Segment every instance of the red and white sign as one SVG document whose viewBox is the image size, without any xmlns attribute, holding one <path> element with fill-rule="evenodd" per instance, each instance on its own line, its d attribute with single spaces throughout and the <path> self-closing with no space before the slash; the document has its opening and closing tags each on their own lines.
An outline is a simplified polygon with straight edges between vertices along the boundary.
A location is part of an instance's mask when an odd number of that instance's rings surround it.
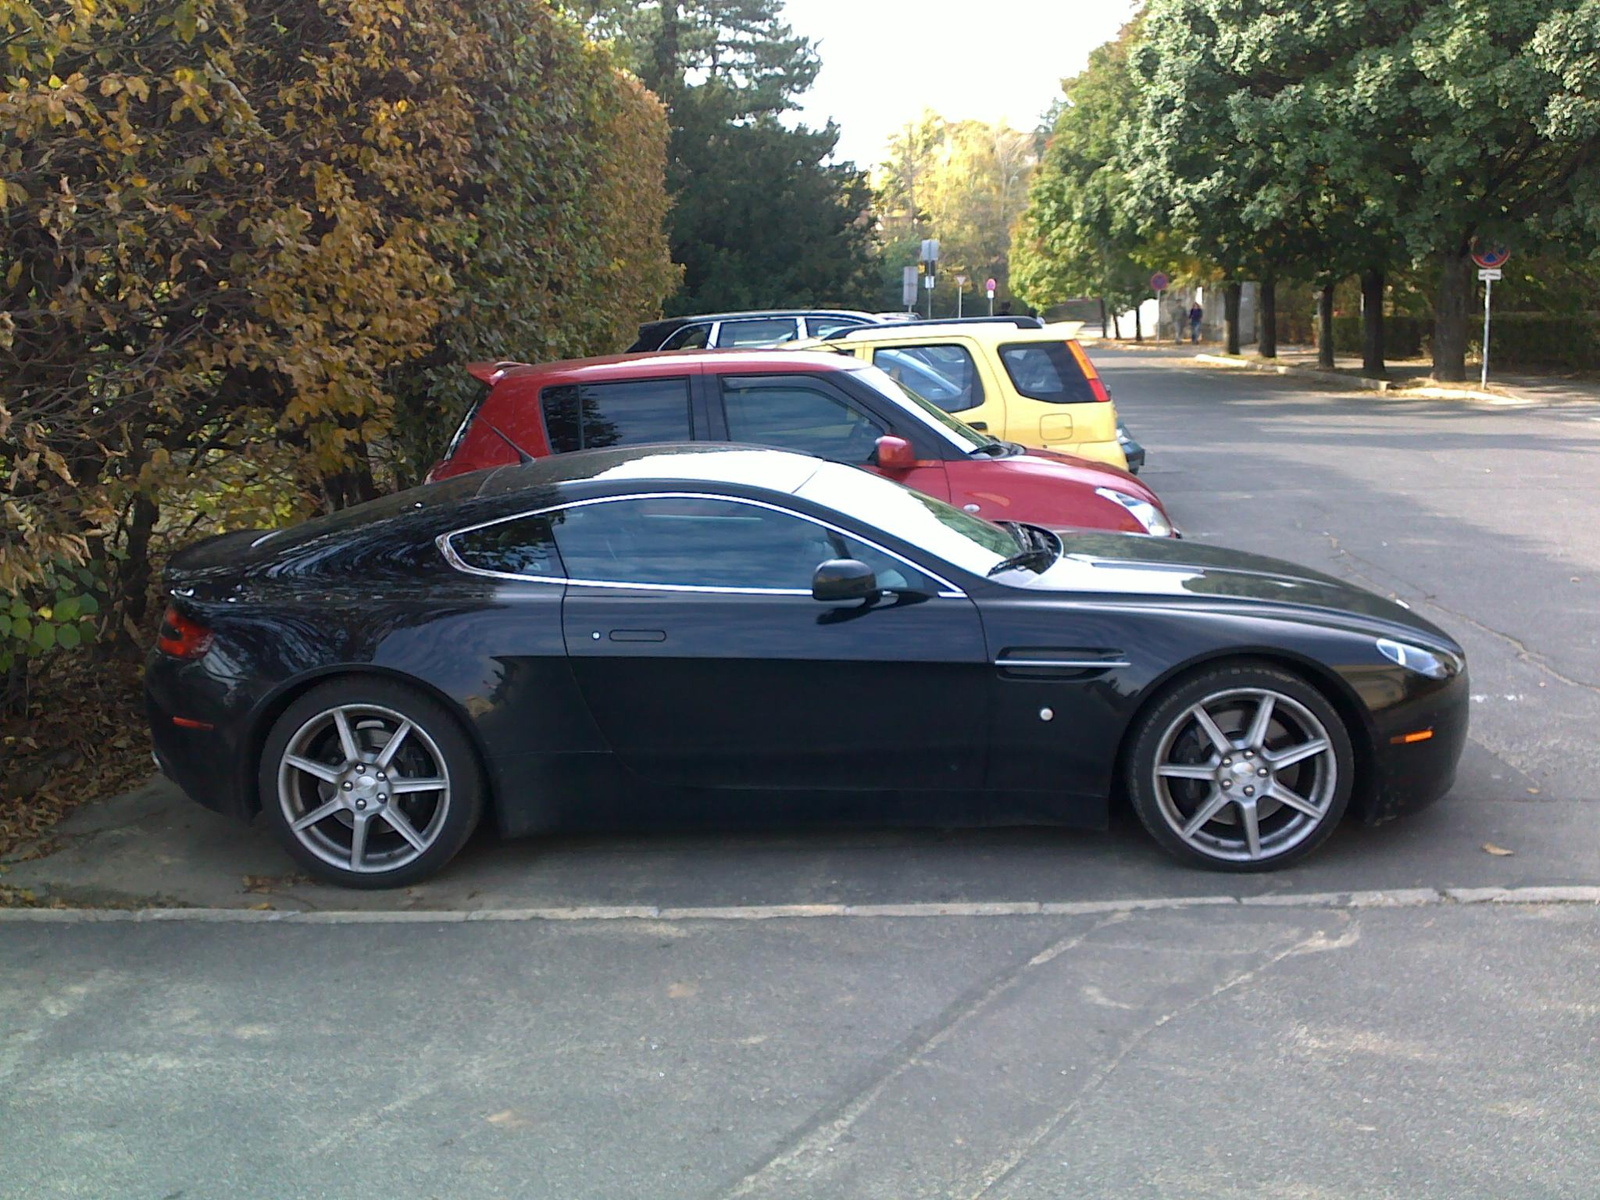
<svg viewBox="0 0 1600 1200">
<path fill-rule="evenodd" d="M 993 277 L 986 279 L 985 288 L 989 298 L 992 299 L 995 294 L 997 286 L 997 282 Z"/>
<path fill-rule="evenodd" d="M 1502 268 L 1509 259 L 1509 249 L 1502 243 L 1480 246 L 1474 239 L 1472 254 L 1473 261 L 1482 269 L 1495 269 Z"/>
<path fill-rule="evenodd" d="M 1170 285 L 1170 278 L 1164 272 L 1157 272 L 1150 278 L 1150 286 L 1153 291 L 1160 292 L 1165 291 Z"/>
</svg>

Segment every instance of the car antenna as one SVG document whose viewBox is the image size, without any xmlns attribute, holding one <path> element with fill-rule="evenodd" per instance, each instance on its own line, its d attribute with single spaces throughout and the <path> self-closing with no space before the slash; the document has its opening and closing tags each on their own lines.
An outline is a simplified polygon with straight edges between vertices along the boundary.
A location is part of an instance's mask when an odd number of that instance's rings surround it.
<svg viewBox="0 0 1600 1200">
<path fill-rule="evenodd" d="M 487 423 L 490 430 L 516 452 L 518 458 L 519 466 L 534 462 L 534 458 L 525 451 L 506 434 L 492 423 Z"/>
</svg>

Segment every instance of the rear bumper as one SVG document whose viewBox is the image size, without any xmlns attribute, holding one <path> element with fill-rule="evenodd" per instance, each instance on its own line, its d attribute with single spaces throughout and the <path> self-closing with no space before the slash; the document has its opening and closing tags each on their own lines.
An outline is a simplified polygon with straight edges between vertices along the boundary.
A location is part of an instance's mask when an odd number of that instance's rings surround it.
<svg viewBox="0 0 1600 1200">
<path fill-rule="evenodd" d="M 162 774 L 176 784 L 189 798 L 202 806 L 246 822 L 250 820 L 256 807 L 242 778 L 242 759 L 231 726 L 217 719 L 225 714 L 221 706 L 205 703 L 207 678 L 198 664 L 179 663 L 162 655 L 152 655 L 146 669 L 144 699 L 156 763 Z"/>
</svg>

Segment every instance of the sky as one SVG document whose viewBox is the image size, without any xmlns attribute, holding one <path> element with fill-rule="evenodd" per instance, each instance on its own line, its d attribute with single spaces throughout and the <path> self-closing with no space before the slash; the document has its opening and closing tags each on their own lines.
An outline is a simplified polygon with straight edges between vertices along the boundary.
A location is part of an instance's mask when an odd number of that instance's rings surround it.
<svg viewBox="0 0 1600 1200">
<path fill-rule="evenodd" d="M 796 33 L 817 41 L 823 68 L 795 119 L 816 128 L 831 118 L 842 127 L 836 157 L 868 168 L 880 161 L 887 136 L 929 107 L 948 119 L 1008 120 L 1015 128 L 1032 129 L 1059 93 L 1059 81 L 1082 70 L 1092 49 L 1113 37 L 1134 11 L 1129 0 L 786 0 L 783 14 Z"/>
</svg>

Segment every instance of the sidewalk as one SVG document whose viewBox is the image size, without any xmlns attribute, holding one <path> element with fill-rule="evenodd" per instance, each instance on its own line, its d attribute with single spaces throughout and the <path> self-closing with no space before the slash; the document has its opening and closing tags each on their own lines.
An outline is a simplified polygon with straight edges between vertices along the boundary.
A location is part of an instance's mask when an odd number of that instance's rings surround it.
<svg viewBox="0 0 1600 1200">
<path fill-rule="evenodd" d="M 1438 383 L 1431 378 L 1431 359 L 1388 360 L 1386 379 L 1376 380 L 1363 376 L 1360 356 L 1339 354 L 1333 371 L 1318 366 L 1316 348 L 1304 345 L 1280 345 L 1276 359 L 1262 358 L 1250 346 L 1239 357 L 1224 354 L 1219 343 L 1158 342 L 1148 337 L 1143 341 L 1104 339 L 1097 326 L 1085 326 L 1079 339 L 1095 348 L 1154 354 L 1208 369 L 1261 371 L 1300 378 L 1327 386 L 1395 395 L 1404 398 L 1457 399 L 1511 406 L 1578 404 L 1600 404 L 1600 377 L 1582 373 L 1495 373 L 1492 361 L 1488 390 L 1480 389 L 1476 364 L 1469 362 L 1469 379 L 1464 383 Z"/>
</svg>

